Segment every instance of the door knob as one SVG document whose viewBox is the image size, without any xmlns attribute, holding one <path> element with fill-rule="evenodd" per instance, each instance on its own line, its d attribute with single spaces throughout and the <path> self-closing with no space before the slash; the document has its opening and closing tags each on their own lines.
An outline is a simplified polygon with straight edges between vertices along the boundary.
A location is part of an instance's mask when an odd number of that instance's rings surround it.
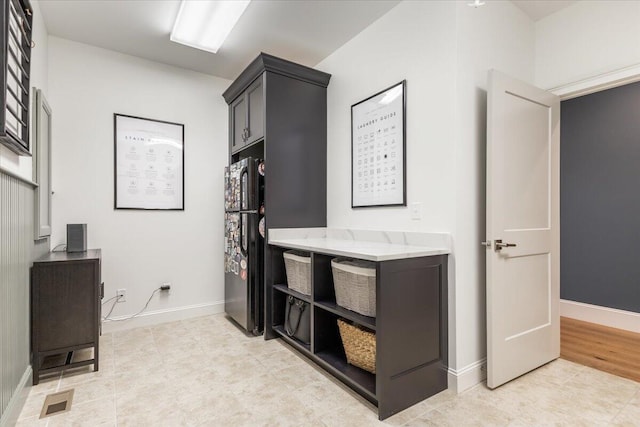
<svg viewBox="0 0 640 427">
<path fill-rule="evenodd" d="M 499 251 L 503 249 L 503 248 L 512 247 L 516 247 L 516 244 L 512 243 L 503 243 L 501 239 L 497 239 L 496 241 L 495 239 L 495 251 Z"/>
</svg>

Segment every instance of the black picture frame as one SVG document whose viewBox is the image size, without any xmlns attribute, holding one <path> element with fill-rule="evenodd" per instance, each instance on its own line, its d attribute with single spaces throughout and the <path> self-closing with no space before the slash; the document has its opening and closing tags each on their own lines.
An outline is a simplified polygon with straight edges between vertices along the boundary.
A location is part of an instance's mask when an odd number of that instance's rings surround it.
<svg viewBox="0 0 640 427">
<path fill-rule="evenodd" d="M 114 210 L 172 210 L 185 211 L 184 181 L 184 124 L 123 114 L 114 113 Z M 159 172 L 157 161 L 159 154 L 155 152 L 155 148 L 162 148 L 164 156 L 163 169 Z M 118 179 L 126 179 L 129 183 L 127 190 L 122 192 L 124 183 Z M 126 161 L 130 165 L 127 172 L 122 168 Z M 138 183 L 146 184 L 143 194 Z M 162 189 L 158 189 L 159 184 L 165 184 Z M 138 150 L 146 146 L 147 151 Z M 174 170 L 173 165 L 177 166 Z"/>
<path fill-rule="evenodd" d="M 407 206 L 406 187 L 406 80 L 403 80 L 351 106 L 351 208 L 357 208 L 400 206 Z M 397 171 L 401 167 L 402 171 Z"/>
</svg>

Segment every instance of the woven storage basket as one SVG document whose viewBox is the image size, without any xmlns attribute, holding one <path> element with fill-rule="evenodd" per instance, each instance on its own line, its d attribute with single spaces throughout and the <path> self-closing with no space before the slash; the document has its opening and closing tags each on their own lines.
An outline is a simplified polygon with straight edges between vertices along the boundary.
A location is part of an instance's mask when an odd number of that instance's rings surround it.
<svg viewBox="0 0 640 427">
<path fill-rule="evenodd" d="M 375 333 L 367 331 L 339 319 L 337 321 L 347 360 L 348 363 L 355 366 L 375 374 L 376 370 L 376 338 Z"/>
<path fill-rule="evenodd" d="M 376 275 L 375 264 L 371 262 L 361 261 L 357 261 L 341 258 L 334 258 L 331 262 L 337 304 L 343 307 L 366 316 L 376 317 Z"/>
<path fill-rule="evenodd" d="M 310 276 L 311 266 L 310 255 L 297 251 L 287 251 L 283 253 L 288 287 L 291 289 L 306 295 L 311 295 L 311 283 Z"/>
</svg>

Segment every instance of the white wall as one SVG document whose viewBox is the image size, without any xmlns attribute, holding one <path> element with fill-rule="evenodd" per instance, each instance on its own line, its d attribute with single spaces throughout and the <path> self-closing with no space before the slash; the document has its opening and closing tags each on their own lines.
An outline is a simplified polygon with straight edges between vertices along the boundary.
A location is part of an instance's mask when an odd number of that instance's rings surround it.
<svg viewBox="0 0 640 427">
<path fill-rule="evenodd" d="M 455 64 L 456 60 L 455 19 L 455 2 L 402 2 L 315 67 L 333 75 L 328 88 L 328 113 L 327 218 L 329 227 L 413 231 L 453 232 L 455 228 Z M 422 220 L 411 220 L 408 207 L 363 208 L 351 209 L 351 125 L 350 106 L 403 79 L 407 79 L 406 140 L 407 202 L 422 205 Z M 450 364 L 455 364 L 454 312 L 450 310 Z M 451 270 L 450 282 L 454 276 Z"/>
<path fill-rule="evenodd" d="M 33 9 L 33 27 L 32 38 L 35 43 L 35 48 L 32 49 L 31 58 L 31 87 L 42 89 L 46 97 L 48 93 L 48 82 L 47 78 L 48 62 L 48 34 L 40 9 L 38 0 L 33 0 L 30 2 Z M 32 159 L 28 156 L 19 156 L 17 155 L 0 144 L 0 166 L 13 172 L 27 179 L 32 180 Z M 31 89 L 30 99 L 33 99 L 34 94 Z M 34 133 L 30 132 L 30 138 L 33 138 Z"/>
<path fill-rule="evenodd" d="M 534 72 L 534 24 L 517 8 L 509 2 L 488 2 L 483 8 L 470 8 L 466 2 L 431 1 L 424 2 L 404 1 L 316 66 L 333 75 L 328 90 L 328 226 L 338 227 L 451 232 L 455 238 L 449 282 L 450 315 L 449 332 L 450 367 L 458 376 L 475 369 L 467 383 L 459 384 L 463 389 L 479 381 L 480 365 L 486 354 L 484 252 L 479 243 L 484 240 L 486 116 L 486 78 L 488 69 L 496 68 L 527 81 L 532 81 Z M 350 209 L 350 168 L 350 106 L 355 103 L 403 79 L 407 79 L 407 196 L 409 204 L 421 203 L 422 220 L 411 220 L 409 207 Z"/>
<path fill-rule="evenodd" d="M 328 195 L 328 224 L 333 227 L 344 227 L 357 225 L 361 228 L 427 231 L 451 231 L 454 227 L 455 195 L 446 185 L 454 179 L 455 40 L 455 4 L 446 2 L 404 2 L 393 9 L 315 67 L 332 74 L 328 90 Z M 351 209 L 351 129 L 350 106 L 403 79 L 407 80 L 406 134 L 407 180 L 407 198 L 409 203 L 422 203 L 422 221 L 411 220 L 408 208 L 379 208 Z"/>
<path fill-rule="evenodd" d="M 606 1 L 581 1 L 539 21 L 535 24 L 536 38 L 536 64 L 535 83 L 540 87 L 549 89 L 571 83 L 630 66 L 640 64 L 640 1 L 618 1 L 608 0 Z"/>
<path fill-rule="evenodd" d="M 50 36 L 49 43 L 49 99 L 53 112 L 53 224 L 52 247 L 66 242 L 66 223 L 87 223 L 89 248 L 102 248 L 102 278 L 105 283 L 105 299 L 114 296 L 118 288 L 127 288 L 126 302 L 117 304 L 112 316 L 130 315 L 142 309 L 152 291 L 165 281 L 173 282 L 170 295 L 156 295 L 148 311 L 168 311 L 199 305 L 221 312 L 224 295 L 222 262 L 223 256 L 223 168 L 227 161 L 228 130 L 226 105 L 221 94 L 229 85 L 230 81 Z M 114 152 L 113 113 L 119 113 L 185 124 L 185 211 L 132 211 L 114 210 Z"/>
</svg>

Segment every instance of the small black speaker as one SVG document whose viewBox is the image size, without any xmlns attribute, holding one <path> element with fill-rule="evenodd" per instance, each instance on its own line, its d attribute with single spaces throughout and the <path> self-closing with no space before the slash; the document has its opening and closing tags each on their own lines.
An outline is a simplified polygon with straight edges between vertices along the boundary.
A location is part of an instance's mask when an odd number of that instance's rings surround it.
<svg viewBox="0 0 640 427">
<path fill-rule="evenodd" d="M 67 252 L 85 252 L 87 249 L 87 224 L 67 224 Z"/>
</svg>

